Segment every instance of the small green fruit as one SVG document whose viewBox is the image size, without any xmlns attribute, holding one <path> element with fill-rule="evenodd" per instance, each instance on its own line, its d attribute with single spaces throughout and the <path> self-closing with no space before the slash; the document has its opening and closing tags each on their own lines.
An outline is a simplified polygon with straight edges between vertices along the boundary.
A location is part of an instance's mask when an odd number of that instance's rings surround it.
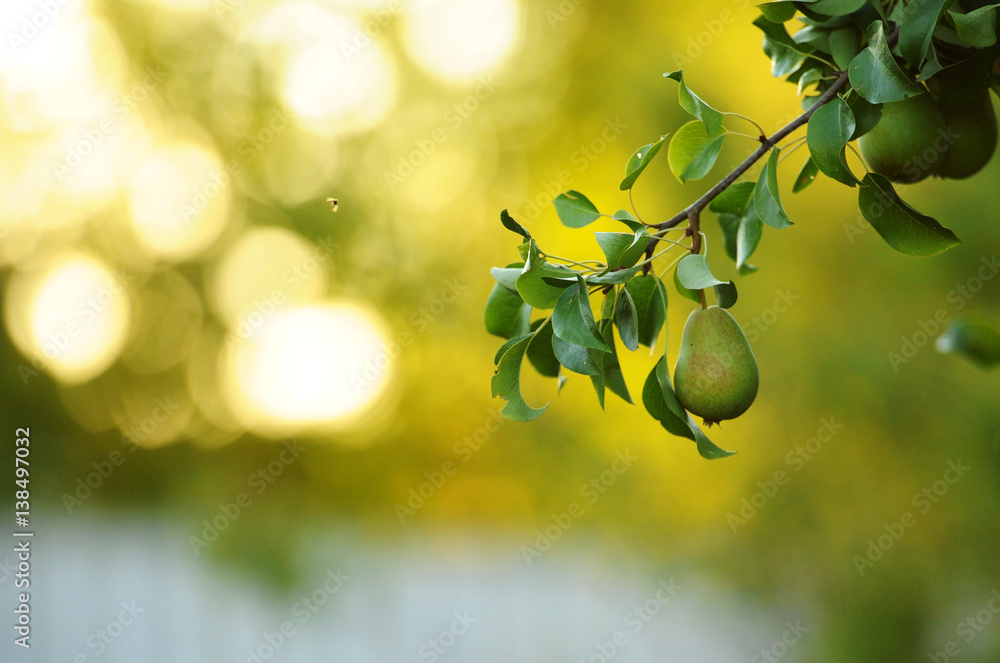
<svg viewBox="0 0 1000 663">
<path fill-rule="evenodd" d="M 715 306 L 691 312 L 685 327 L 674 376 L 676 394 L 681 404 L 691 413 L 703 417 L 708 424 L 737 417 L 747 410 L 755 399 L 759 384 L 759 373 L 756 360 L 745 335 L 737 322 L 726 310 Z"/>
<path fill-rule="evenodd" d="M 996 148 L 998 135 L 997 121 L 988 91 L 975 100 L 967 103 L 955 104 L 942 103 L 941 107 L 945 120 L 946 131 L 949 139 L 954 141 L 945 153 L 937 173 L 945 178 L 960 179 L 969 177 L 980 171 L 990 160 Z"/>
<path fill-rule="evenodd" d="M 882 115 L 877 125 L 858 140 L 861 152 L 871 170 L 899 183 L 913 183 L 925 179 L 935 171 L 941 152 L 935 145 L 945 124 L 944 117 L 931 95 L 924 93 L 899 102 L 887 103 L 882 106 Z"/>
</svg>

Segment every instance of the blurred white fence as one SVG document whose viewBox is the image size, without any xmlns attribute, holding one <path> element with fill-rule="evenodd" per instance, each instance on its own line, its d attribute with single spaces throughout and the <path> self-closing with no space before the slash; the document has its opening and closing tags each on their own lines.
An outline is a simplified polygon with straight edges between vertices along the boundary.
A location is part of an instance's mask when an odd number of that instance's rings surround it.
<svg viewBox="0 0 1000 663">
<path fill-rule="evenodd" d="M 195 558 L 186 542 L 187 532 L 169 525 L 127 520 L 38 518 L 32 561 L 32 648 L 28 651 L 13 645 L 14 578 L 1 568 L 5 561 L 14 563 L 13 544 L 0 546 L 0 593 L 6 614 L 0 658 L 5 663 L 196 663 L 437 662 L 641 663 L 660 662 L 724 663 L 745 661 L 781 640 L 785 621 L 740 601 L 728 588 L 706 585 L 704 577 L 682 571 L 653 578 L 625 559 L 611 566 L 586 553 L 560 549 L 526 566 L 517 541 L 484 543 L 477 535 L 415 536 L 410 543 L 389 549 L 359 542 L 356 531 L 333 531 L 311 550 L 301 589 L 281 596 L 203 555 Z M 782 653 L 782 661 L 797 661 L 808 644 L 808 633 Z"/>
</svg>

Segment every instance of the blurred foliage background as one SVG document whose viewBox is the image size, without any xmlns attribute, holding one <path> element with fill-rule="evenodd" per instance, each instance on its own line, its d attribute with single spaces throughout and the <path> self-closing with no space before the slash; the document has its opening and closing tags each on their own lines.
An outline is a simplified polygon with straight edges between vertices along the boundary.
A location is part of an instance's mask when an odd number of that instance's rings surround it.
<svg viewBox="0 0 1000 663">
<path fill-rule="evenodd" d="M 329 522 L 351 522 L 380 547 L 440 530 L 502 537 L 514 557 L 626 449 L 638 459 L 551 548 L 552 561 L 585 546 L 613 568 L 626 559 L 653 570 L 686 563 L 781 611 L 808 602 L 818 624 L 802 654 L 815 661 L 916 660 L 944 646 L 956 621 L 982 606 L 999 581 L 997 508 L 1000 504 L 1000 376 L 933 350 L 935 314 L 1000 310 L 1000 279 L 987 268 L 1000 245 L 998 160 L 969 182 L 928 181 L 904 190 L 908 202 L 953 229 L 964 243 L 935 259 L 911 259 L 892 252 L 859 216 L 853 193 L 828 180 L 784 201 L 796 227 L 764 237 L 733 313 L 750 335 L 762 372 L 761 390 L 753 409 L 712 436 L 737 456 L 707 463 L 688 441 L 670 437 L 641 409 L 611 398 L 602 413 L 586 378 L 573 375 L 557 397 L 554 382 L 525 372 L 528 403 L 552 403 L 539 422 L 497 426 L 488 384 L 498 340 L 482 331 L 482 307 L 492 284 L 489 267 L 514 261 L 516 238 L 497 223 L 504 207 L 552 252 L 584 259 L 598 253 L 592 234 L 560 227 L 550 202 L 563 189 L 579 189 L 605 211 L 629 206 L 617 186 L 631 152 L 687 121 L 663 72 L 684 67 L 689 85 L 717 108 L 749 115 L 770 131 L 800 112 L 795 89 L 771 77 L 750 2 L 722 0 L 691 3 L 483 0 L 131 0 L 54 3 L 54 14 L 29 0 L 5 2 L 0 68 L 0 255 L 3 296 L 3 431 L 12 458 L 14 428 L 31 426 L 34 508 L 83 520 L 113 514 L 175 520 L 191 537 L 294 437 L 307 448 L 208 551 L 215 563 L 237 567 L 278 592 L 298 582 L 300 547 Z M 735 139 L 709 179 L 682 186 L 655 160 L 635 190 L 635 204 L 647 220 L 671 216 L 754 148 Z M 917 523 L 862 575 L 857 558 L 908 510 Z M 924 513 L 912 498 L 938 481 L 956 458 L 971 469 Z M 450 460 L 458 470 L 413 513 L 401 516 L 410 494 Z M 117 451 L 126 459 L 88 498 L 80 498 L 79 481 Z M 715 272 L 734 276 L 714 220 L 705 218 Z M 674 296 L 669 313 L 671 358 L 692 304 Z M 641 351 L 623 363 L 634 396 L 653 360 Z M 996 634 L 981 638 L 963 660 L 997 660 Z M 781 471 L 789 478 L 751 514 L 744 506 Z M 805 155 L 799 151 L 782 168 L 786 187 Z M 810 442 L 832 420 L 835 434 Z"/>
</svg>

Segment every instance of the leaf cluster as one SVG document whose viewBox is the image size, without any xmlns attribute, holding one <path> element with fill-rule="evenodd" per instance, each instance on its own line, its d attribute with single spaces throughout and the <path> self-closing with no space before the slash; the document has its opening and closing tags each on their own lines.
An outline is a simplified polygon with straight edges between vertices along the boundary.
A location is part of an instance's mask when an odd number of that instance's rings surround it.
<svg viewBox="0 0 1000 663">
<path fill-rule="evenodd" d="M 604 215 L 582 192 L 566 191 L 552 201 L 562 224 L 579 230 L 604 217 L 623 224 L 623 231 L 594 233 L 604 259 L 576 261 L 547 254 L 529 232 L 503 210 L 501 224 L 520 237 L 520 261 L 491 270 L 496 282 L 485 307 L 486 329 L 506 340 L 496 354 L 492 393 L 507 400 L 502 413 L 513 420 L 530 421 L 547 409 L 528 405 L 521 394 L 521 370 L 526 360 L 540 375 L 556 379 L 560 389 L 571 372 L 589 377 L 602 408 L 608 391 L 629 403 L 634 402 L 619 364 L 619 346 L 635 352 L 641 344 L 653 350 L 666 331 L 667 277 L 680 296 L 706 307 L 706 291 L 712 290 L 719 305 L 728 309 L 738 301 L 736 285 L 713 276 L 700 223 L 703 211 L 714 214 L 722 231 L 724 251 L 742 277 L 759 269 L 749 262 L 767 227 L 780 231 L 794 226 L 782 202 L 779 167 L 788 155 L 804 146 L 809 152 L 790 189 L 801 193 L 821 174 L 858 191 L 859 211 L 891 248 L 911 256 L 933 256 L 959 243 L 953 232 L 905 203 L 886 176 L 866 171 L 860 176 L 847 157 L 851 144 L 877 126 L 884 106 L 926 93 L 954 102 L 977 98 L 993 85 L 1000 69 L 1000 48 L 996 36 L 998 5 L 971 0 L 777 0 L 758 5 L 762 13 L 753 24 L 763 32 L 762 48 L 770 60 L 772 74 L 796 85 L 803 114 L 770 136 L 749 117 L 716 109 L 690 88 L 681 69 L 663 75 L 677 84 L 679 106 L 693 118 L 675 131 L 639 148 L 629 159 L 618 189 L 629 194 L 655 157 L 666 147 L 666 164 L 680 184 L 706 177 L 714 168 L 728 138 L 737 135 L 725 122 L 748 121 L 759 131 L 758 146 L 733 172 L 670 220 L 647 224 L 634 208 Z M 670 433 L 693 440 L 703 457 L 716 458 L 731 454 L 710 442 L 676 398 L 664 352 L 645 380 L 640 399 L 649 413 Z M 944 336 L 942 350 L 958 351 L 984 363 L 996 360 L 996 338 L 980 326 L 965 325 Z M 681 251 L 662 270 L 654 270 L 654 263 L 673 250 Z M 793 140 L 790 135 L 805 125 L 805 136 Z M 749 170 L 760 159 L 763 165 L 754 177 Z"/>
</svg>

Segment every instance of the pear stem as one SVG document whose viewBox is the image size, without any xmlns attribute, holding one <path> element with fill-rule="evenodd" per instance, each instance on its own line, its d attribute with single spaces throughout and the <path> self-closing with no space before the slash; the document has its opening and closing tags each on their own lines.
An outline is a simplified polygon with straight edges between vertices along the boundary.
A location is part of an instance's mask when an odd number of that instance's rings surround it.
<svg viewBox="0 0 1000 663">
<path fill-rule="evenodd" d="M 701 252 L 702 242 L 702 235 L 700 231 L 700 209 L 694 208 L 689 211 L 687 216 L 689 223 L 686 234 L 692 237 L 692 245 L 690 249 L 690 253 L 696 255 Z M 702 309 L 707 308 L 707 302 L 705 293 L 703 289 L 699 289 L 698 292 Z"/>
</svg>

